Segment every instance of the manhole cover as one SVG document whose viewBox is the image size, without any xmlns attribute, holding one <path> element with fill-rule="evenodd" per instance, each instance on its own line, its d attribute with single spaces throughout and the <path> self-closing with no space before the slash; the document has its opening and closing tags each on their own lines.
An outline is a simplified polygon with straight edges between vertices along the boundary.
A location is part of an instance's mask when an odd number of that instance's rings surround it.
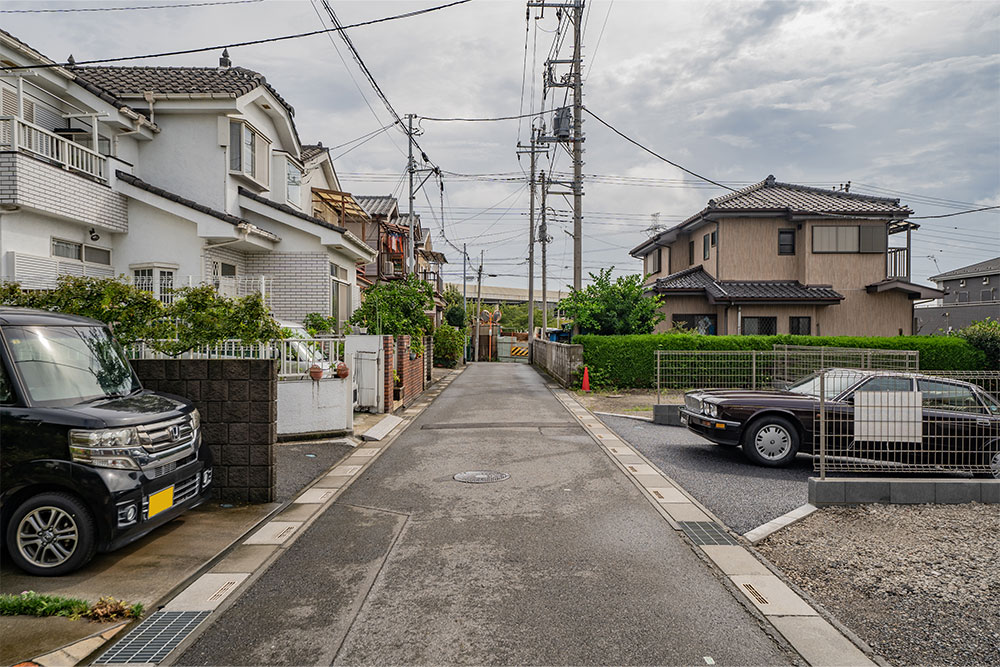
<svg viewBox="0 0 1000 667">
<path fill-rule="evenodd" d="M 503 481 L 509 479 L 510 475 L 507 473 L 492 471 L 469 471 L 453 475 L 456 481 L 468 483 L 487 483 Z"/>
</svg>

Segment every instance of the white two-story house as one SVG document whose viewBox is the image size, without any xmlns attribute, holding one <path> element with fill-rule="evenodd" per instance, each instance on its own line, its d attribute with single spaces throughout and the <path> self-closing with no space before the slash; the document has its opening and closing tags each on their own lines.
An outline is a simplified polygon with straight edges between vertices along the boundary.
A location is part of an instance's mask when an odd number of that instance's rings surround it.
<svg viewBox="0 0 1000 667">
<path fill-rule="evenodd" d="M 0 146 L 17 161 L 18 193 L 24 180 L 51 199 L 66 199 L 66 189 L 31 174 L 37 161 L 62 172 L 61 176 L 96 184 L 107 199 L 116 203 L 115 217 L 97 213 L 92 235 L 88 227 L 67 240 L 36 224 L 39 214 L 53 215 L 27 201 L 14 202 L 21 218 L 0 218 L 0 249 L 5 257 L 4 277 L 42 288 L 40 270 L 28 276 L 23 254 L 56 264 L 45 270 L 45 280 L 66 272 L 87 275 L 123 275 L 167 300 L 173 287 L 208 283 L 235 297 L 261 291 L 278 318 L 299 321 L 310 311 L 346 320 L 359 301 L 355 264 L 374 261 L 375 251 L 341 225 L 313 215 L 311 187 L 339 191 L 336 175 L 325 152 L 304 163 L 292 107 L 256 72 L 233 66 L 223 57 L 219 67 L 108 67 L 41 70 L 51 79 L 61 74 L 68 81 L 61 99 L 78 106 L 76 89 L 89 92 L 120 115 L 134 114 L 139 132 L 110 124 L 110 112 L 92 99 L 84 110 L 98 119 L 98 146 L 94 160 L 104 160 L 103 171 L 95 176 L 20 144 Z M 3 40 L 4 56 L 17 65 L 49 61 L 13 38 Z M 60 140 L 58 129 L 41 126 L 33 131 L 51 134 L 51 141 Z M 104 241 L 103 255 L 86 241 L 96 235 Z M 101 273 L 91 266 L 94 259 L 108 259 Z M 25 123 L 23 111 L 7 123 Z M 81 138 L 69 134 L 65 141 L 81 142 Z M 68 203 L 67 212 L 80 209 Z M 81 247 L 64 247 L 64 241 Z M 105 125 L 106 140 L 99 135 Z"/>
</svg>

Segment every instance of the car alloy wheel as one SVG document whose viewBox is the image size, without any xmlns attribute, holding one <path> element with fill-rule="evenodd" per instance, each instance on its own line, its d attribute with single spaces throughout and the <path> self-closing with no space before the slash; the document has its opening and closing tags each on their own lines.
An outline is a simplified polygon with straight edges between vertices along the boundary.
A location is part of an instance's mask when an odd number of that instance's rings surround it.
<svg viewBox="0 0 1000 667">
<path fill-rule="evenodd" d="M 1000 479 L 1000 447 L 994 451 L 992 456 L 990 460 L 990 469 L 989 473 L 992 477 L 996 479 Z"/>
<path fill-rule="evenodd" d="M 61 508 L 46 505 L 37 508 L 25 515 L 17 527 L 17 547 L 22 557 L 30 563 L 38 567 L 47 568 L 58 567 L 70 559 L 76 551 L 79 540 L 79 531 L 75 518 Z"/>
<path fill-rule="evenodd" d="M 791 447 L 792 440 L 787 430 L 778 424 L 768 424 L 757 431 L 754 441 L 754 447 L 761 457 L 770 461 L 775 461 L 786 457 Z"/>
</svg>

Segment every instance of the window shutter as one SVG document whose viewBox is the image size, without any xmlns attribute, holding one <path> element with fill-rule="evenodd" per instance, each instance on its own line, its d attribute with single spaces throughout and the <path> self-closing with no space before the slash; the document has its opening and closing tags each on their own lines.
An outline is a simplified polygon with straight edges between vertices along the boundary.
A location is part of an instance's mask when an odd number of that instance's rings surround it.
<svg viewBox="0 0 1000 667">
<path fill-rule="evenodd" d="M 18 116 L 17 111 L 17 97 L 16 92 L 5 87 L 2 87 L 2 115 L 7 116 Z"/>
<path fill-rule="evenodd" d="M 842 226 L 836 228 L 837 232 L 837 252 L 858 252 L 859 248 L 859 226 Z"/>
</svg>

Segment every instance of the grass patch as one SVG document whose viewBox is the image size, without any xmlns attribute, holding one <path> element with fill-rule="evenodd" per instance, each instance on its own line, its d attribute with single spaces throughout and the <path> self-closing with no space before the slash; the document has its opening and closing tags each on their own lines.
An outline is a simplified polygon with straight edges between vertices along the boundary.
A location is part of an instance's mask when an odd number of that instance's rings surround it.
<svg viewBox="0 0 1000 667">
<path fill-rule="evenodd" d="M 143 604 L 132 604 L 110 597 L 103 597 L 96 603 L 92 605 L 84 600 L 53 595 L 45 595 L 30 591 L 25 591 L 20 594 L 0 594 L 0 615 L 23 615 L 43 617 L 52 616 L 60 616 L 74 620 L 84 617 L 96 621 L 111 621 L 140 617 L 144 610 Z"/>
<path fill-rule="evenodd" d="M 89 610 L 90 605 L 84 600 L 59 596 L 37 594 L 33 591 L 24 591 L 20 595 L 8 594 L 0 594 L 0 615 L 60 616 L 77 619 Z"/>
</svg>

